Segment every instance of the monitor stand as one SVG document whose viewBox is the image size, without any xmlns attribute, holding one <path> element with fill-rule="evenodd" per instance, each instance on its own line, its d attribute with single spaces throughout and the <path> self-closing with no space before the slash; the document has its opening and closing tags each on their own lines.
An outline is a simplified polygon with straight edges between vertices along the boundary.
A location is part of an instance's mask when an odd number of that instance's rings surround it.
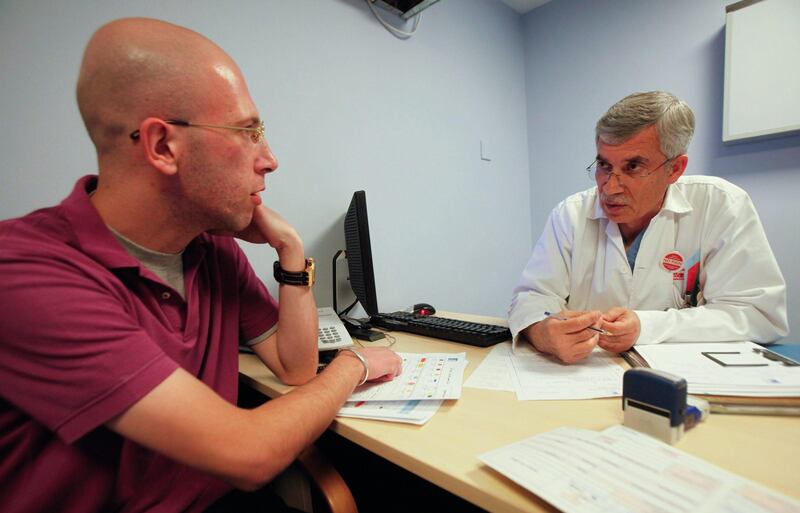
<svg viewBox="0 0 800 513">
<path fill-rule="evenodd" d="M 341 319 L 351 337 L 367 341 L 375 341 L 385 338 L 384 333 L 364 327 L 363 325 L 353 320 L 342 317 Z M 338 260 L 345 255 L 345 250 L 338 250 L 334 255 L 332 261 L 332 271 L 333 284 L 332 288 L 333 304 L 334 311 L 338 313 L 338 298 L 337 289 L 336 266 Z M 348 307 L 343 314 L 349 310 Z M 355 306 L 355 301 L 351 306 Z"/>
<path fill-rule="evenodd" d="M 351 337 L 367 341 L 376 341 L 385 338 L 385 334 L 379 331 L 366 328 L 349 319 L 343 319 L 342 321 Z"/>
</svg>

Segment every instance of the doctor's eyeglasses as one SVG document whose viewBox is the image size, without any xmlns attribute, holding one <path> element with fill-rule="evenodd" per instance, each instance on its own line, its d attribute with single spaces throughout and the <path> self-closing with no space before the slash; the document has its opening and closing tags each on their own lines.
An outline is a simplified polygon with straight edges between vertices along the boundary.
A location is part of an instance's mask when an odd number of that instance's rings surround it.
<svg viewBox="0 0 800 513">
<path fill-rule="evenodd" d="M 250 132 L 250 138 L 255 143 L 261 143 L 264 139 L 265 126 L 262 120 L 257 127 L 243 127 L 227 125 L 193 123 L 182 120 L 166 120 L 165 123 L 177 126 L 191 127 L 214 128 L 233 130 Z M 135 141 L 139 139 L 140 135 L 138 128 L 129 135 L 131 139 Z"/>
<path fill-rule="evenodd" d="M 586 169 L 589 179 L 593 181 L 602 182 L 606 182 L 613 174 L 620 179 L 636 179 L 643 178 L 650 175 L 674 159 L 676 157 L 672 157 L 667 159 L 657 166 L 653 168 L 649 169 L 640 161 L 635 159 L 627 162 L 623 167 L 619 173 L 613 173 L 613 167 L 610 163 L 597 159 L 590 165 Z"/>
</svg>

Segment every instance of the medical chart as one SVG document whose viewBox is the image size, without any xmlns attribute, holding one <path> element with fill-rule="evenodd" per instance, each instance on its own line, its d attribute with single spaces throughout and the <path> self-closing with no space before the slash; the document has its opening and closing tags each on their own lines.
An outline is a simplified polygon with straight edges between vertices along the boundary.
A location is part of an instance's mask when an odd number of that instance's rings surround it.
<svg viewBox="0 0 800 513">
<path fill-rule="evenodd" d="M 480 455 L 480 460 L 565 513 L 709 513 L 716 512 L 739 513 L 800 513 L 800 502 L 681 451 L 646 435 L 622 426 L 614 426 L 601 432 L 572 428 L 559 428 Z"/>
</svg>

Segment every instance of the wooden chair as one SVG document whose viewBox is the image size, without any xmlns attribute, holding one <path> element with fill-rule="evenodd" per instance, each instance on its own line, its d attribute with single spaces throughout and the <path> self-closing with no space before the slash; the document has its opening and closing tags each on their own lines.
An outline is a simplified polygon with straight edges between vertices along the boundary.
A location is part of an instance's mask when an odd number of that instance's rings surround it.
<svg viewBox="0 0 800 513">
<path fill-rule="evenodd" d="M 313 505 L 322 506 L 322 504 L 314 504 L 312 490 L 324 503 L 330 513 L 358 513 L 358 509 L 351 491 L 340 474 L 332 465 L 328 458 L 313 444 L 300 454 L 295 463 L 274 481 L 270 485 L 286 504 L 297 509 L 313 513 Z M 242 382 L 240 377 L 238 405 L 247 408 L 252 408 L 264 403 L 267 398 Z"/>
<path fill-rule="evenodd" d="M 310 513 L 320 513 L 320 505 L 325 507 L 321 510 L 333 513 L 359 513 L 353 495 L 342 477 L 326 457 L 316 446 L 312 445 L 301 453 L 294 464 L 273 483 L 273 488 L 288 506 Z M 312 497 L 317 497 L 316 502 Z"/>
<path fill-rule="evenodd" d="M 302 452 L 297 461 L 324 499 L 331 513 L 359 513 L 352 493 L 342 477 L 323 454 L 313 445 Z"/>
</svg>

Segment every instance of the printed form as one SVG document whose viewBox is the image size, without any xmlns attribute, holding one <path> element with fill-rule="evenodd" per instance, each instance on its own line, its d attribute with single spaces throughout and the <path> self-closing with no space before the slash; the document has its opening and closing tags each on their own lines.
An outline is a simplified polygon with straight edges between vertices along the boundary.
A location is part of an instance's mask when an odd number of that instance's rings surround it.
<svg viewBox="0 0 800 513">
<path fill-rule="evenodd" d="M 357 388 L 348 399 L 349 402 L 356 401 L 387 401 L 412 400 L 456 399 L 460 397 L 464 371 L 467 364 L 466 353 L 397 353 L 403 358 L 402 373 L 392 381 L 380 383 L 367 383 Z"/>
<path fill-rule="evenodd" d="M 518 348 L 511 360 L 514 372 L 513 376 L 516 381 L 517 395 L 518 400 L 554 400 L 585 399 L 621 396 L 622 390 L 622 378 L 624 370 L 614 359 L 612 354 L 597 347 L 585 360 L 571 364 L 564 364 L 552 358 L 529 349 Z"/>
<path fill-rule="evenodd" d="M 464 384 L 466 387 L 492 390 L 515 391 L 515 385 L 511 375 L 513 371 L 510 360 L 512 356 L 510 341 L 504 343 L 496 344 L 489 353 L 481 362 L 477 369 L 472 372 L 470 376 Z"/>
<path fill-rule="evenodd" d="M 480 455 L 478 459 L 566 513 L 707 513 L 716 512 L 739 513 L 800 513 L 800 502 L 692 456 L 648 436 L 621 426 L 614 426 L 601 432 L 571 428 L 559 428 Z"/>
<path fill-rule="evenodd" d="M 465 386 L 486 389 L 515 391 L 519 400 L 559 400 L 584 399 L 621 396 L 622 378 L 624 370 L 617 362 L 612 354 L 597 348 L 585 360 L 572 364 L 563 364 L 551 357 L 537 352 L 528 344 L 520 344 L 515 353 L 511 353 L 511 342 L 506 342 L 495 346 L 471 375 Z"/>
</svg>

